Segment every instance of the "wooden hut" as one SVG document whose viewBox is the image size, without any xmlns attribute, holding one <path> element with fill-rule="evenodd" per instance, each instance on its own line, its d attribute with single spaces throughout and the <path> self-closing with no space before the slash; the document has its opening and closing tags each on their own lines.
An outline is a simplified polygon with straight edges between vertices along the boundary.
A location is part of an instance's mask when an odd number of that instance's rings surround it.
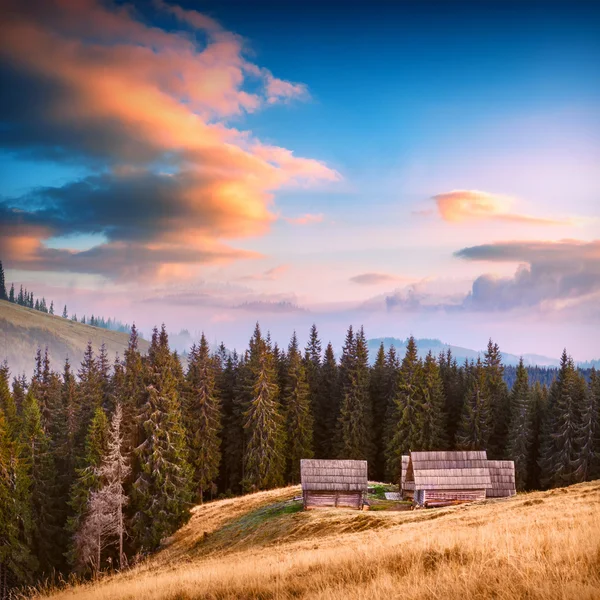
<svg viewBox="0 0 600 600">
<path fill-rule="evenodd" d="M 403 493 L 405 486 L 406 473 L 408 466 L 408 465 L 410 458 L 408 455 L 402 455 L 401 460 L 401 475 L 400 488 Z M 413 485 L 412 490 L 414 490 L 414 486 Z"/>
<path fill-rule="evenodd" d="M 501 497 L 509 497 L 516 494 L 514 461 L 492 460 L 488 460 L 488 465 L 491 482 L 491 487 L 486 490 L 486 495 L 488 498 Z"/>
<path fill-rule="evenodd" d="M 420 505 L 429 506 L 459 502 L 467 502 L 486 499 L 486 490 L 492 488 L 487 459 L 486 451 L 436 451 L 432 452 L 411 452 L 405 479 L 405 496 L 411 498 Z"/>
<path fill-rule="evenodd" d="M 367 461 L 361 460 L 333 460 L 301 459 L 301 479 L 304 505 L 305 509 L 324 507 L 342 507 L 358 509 L 362 508 L 367 491 L 368 484 L 367 475 Z"/>
</svg>

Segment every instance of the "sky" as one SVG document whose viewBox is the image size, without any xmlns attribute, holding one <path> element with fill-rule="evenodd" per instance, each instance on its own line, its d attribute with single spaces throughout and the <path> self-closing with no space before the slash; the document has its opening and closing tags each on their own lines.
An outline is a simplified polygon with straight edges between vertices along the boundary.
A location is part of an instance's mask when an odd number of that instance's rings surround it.
<svg viewBox="0 0 600 600">
<path fill-rule="evenodd" d="M 364 326 L 368 337 L 430 337 L 478 349 L 491 337 L 507 352 L 558 356 L 564 346 L 578 361 L 600 357 L 600 4 L 593 2 L 381 2 L 287 1 L 114 2 L 97 0 L 1 0 L 0 90 L 0 256 L 9 282 L 21 284 L 79 315 L 92 313 L 136 323 L 144 332 L 163 321 L 171 332 L 186 328 L 232 347 L 244 347 L 257 320 L 283 345 L 296 329 L 302 343 L 314 321 L 324 339 L 339 348 L 347 325 Z"/>
</svg>

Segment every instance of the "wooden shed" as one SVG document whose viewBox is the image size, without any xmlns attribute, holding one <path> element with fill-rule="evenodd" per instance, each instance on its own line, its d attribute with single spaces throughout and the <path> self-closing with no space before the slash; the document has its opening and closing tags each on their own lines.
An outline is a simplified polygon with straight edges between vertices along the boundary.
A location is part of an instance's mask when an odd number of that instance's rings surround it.
<svg viewBox="0 0 600 600">
<path fill-rule="evenodd" d="M 516 494 L 515 475 L 515 470 L 514 461 L 494 460 L 488 460 L 488 465 L 491 482 L 491 488 L 486 489 L 486 494 L 488 498 L 501 497 L 509 497 Z"/>
<path fill-rule="evenodd" d="M 486 490 L 492 488 L 488 465 L 486 451 L 435 451 L 433 452 L 411 452 L 405 479 L 405 496 L 411 498 L 420 505 L 427 506 L 457 502 L 467 502 L 486 499 Z"/>
<path fill-rule="evenodd" d="M 361 460 L 337 460 L 301 459 L 301 479 L 304 505 L 305 509 L 324 507 L 342 507 L 358 509 L 362 508 L 367 491 L 368 484 L 367 473 L 367 461 Z"/>
<path fill-rule="evenodd" d="M 400 487 L 401 491 L 403 491 L 405 487 L 406 472 L 407 470 L 410 457 L 409 455 L 402 455 L 401 460 L 401 476 Z M 414 490 L 414 486 L 413 485 L 412 490 Z"/>
</svg>

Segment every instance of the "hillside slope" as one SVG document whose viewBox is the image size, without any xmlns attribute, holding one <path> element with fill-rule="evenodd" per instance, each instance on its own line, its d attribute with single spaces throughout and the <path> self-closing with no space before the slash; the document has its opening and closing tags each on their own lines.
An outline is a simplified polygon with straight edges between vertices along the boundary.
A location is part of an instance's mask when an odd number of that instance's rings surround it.
<svg viewBox="0 0 600 600">
<path fill-rule="evenodd" d="M 364 600 L 396 598 L 457 600 L 526 598 L 531 599 L 591 599 L 600 597 L 600 480 L 575 486 L 452 508 L 399 512 L 361 512 L 337 510 L 301 511 L 301 504 L 293 500 L 300 488 L 289 488 L 218 501 L 194 508 L 191 521 L 167 542 L 165 548 L 149 560 L 131 570 L 91 584 L 69 588 L 51 596 L 57 599 L 106 600 L 143 598 L 147 600 L 285 599 L 294 598 L 329 600 L 343 598 Z"/>
<path fill-rule="evenodd" d="M 25 373 L 29 376 L 34 369 L 34 358 L 38 347 L 45 348 L 47 345 L 52 367 L 56 370 L 61 370 L 67 356 L 76 369 L 82 359 L 87 342 L 91 341 L 95 349 L 105 342 L 111 361 L 118 352 L 122 356 L 128 342 L 128 334 L 111 331 L 75 322 L 61 317 L 47 314 L 4 301 L 0 301 L 0 363 L 6 359 L 13 375 Z M 140 339 L 140 348 L 144 352 L 148 349 L 148 343 Z"/>
</svg>

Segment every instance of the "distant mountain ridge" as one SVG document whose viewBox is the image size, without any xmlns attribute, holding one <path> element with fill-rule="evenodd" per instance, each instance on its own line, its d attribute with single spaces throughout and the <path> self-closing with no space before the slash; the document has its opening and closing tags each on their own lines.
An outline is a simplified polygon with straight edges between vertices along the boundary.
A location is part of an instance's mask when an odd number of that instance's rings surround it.
<svg viewBox="0 0 600 600">
<path fill-rule="evenodd" d="M 475 350 L 445 343 L 438 339 L 421 338 L 416 340 L 419 356 L 423 358 L 431 351 L 435 357 L 441 352 L 446 352 L 450 349 L 453 356 L 459 364 L 467 360 L 475 360 L 479 357 L 483 358 L 484 350 Z M 401 359 L 406 349 L 407 341 L 392 337 L 385 337 L 383 338 L 375 338 L 367 340 L 370 359 L 373 363 L 377 351 L 382 341 L 386 352 L 392 344 L 399 353 Z M 555 367 L 559 366 L 559 359 L 536 354 L 523 354 L 523 359 L 526 366 L 544 366 Z M 520 356 L 508 353 L 502 352 L 504 364 L 513 366 L 518 364 Z"/>
</svg>

